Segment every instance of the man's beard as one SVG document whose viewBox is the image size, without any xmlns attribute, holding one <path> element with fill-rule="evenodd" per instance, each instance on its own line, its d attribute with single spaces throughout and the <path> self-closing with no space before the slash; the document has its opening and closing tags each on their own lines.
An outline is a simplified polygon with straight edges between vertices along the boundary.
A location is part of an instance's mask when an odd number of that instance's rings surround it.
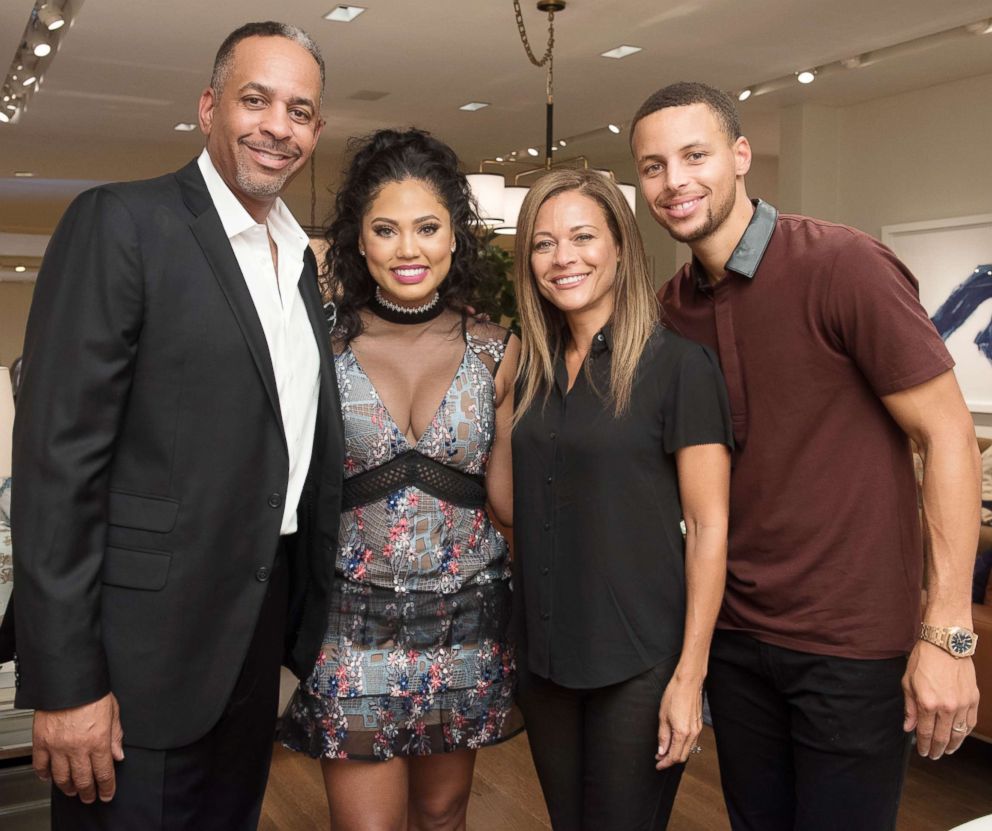
<svg viewBox="0 0 992 831">
<path fill-rule="evenodd" d="M 243 193 L 256 198 L 265 198 L 277 196 L 282 192 L 288 180 L 296 171 L 291 167 L 273 174 L 263 176 L 249 166 L 248 162 L 239 158 L 236 165 L 236 180 L 239 188 Z"/>
<path fill-rule="evenodd" d="M 716 211 L 714 212 L 711 199 L 706 218 L 699 228 L 682 233 L 678 232 L 671 227 L 666 226 L 670 236 L 678 242 L 689 244 L 708 237 L 718 229 L 726 220 L 732 212 L 735 200 L 735 191 L 731 189 L 726 199 L 716 206 Z"/>
</svg>

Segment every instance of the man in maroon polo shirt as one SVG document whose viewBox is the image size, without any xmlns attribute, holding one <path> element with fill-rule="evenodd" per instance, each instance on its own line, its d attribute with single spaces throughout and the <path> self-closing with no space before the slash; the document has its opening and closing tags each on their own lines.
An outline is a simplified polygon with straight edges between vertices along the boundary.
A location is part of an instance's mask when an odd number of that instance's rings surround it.
<svg viewBox="0 0 992 831">
<path fill-rule="evenodd" d="M 974 649 L 969 591 L 978 524 L 978 462 L 972 422 L 952 372 L 952 360 L 919 302 L 916 280 L 886 247 L 855 229 L 802 216 L 781 215 L 769 204 L 748 198 L 744 180 L 752 155 L 730 96 L 702 84 L 681 82 L 658 91 L 643 104 L 633 120 L 631 144 L 642 190 L 654 218 L 672 237 L 689 245 L 694 256 L 659 293 L 667 326 L 718 351 L 730 395 L 735 437 L 727 589 L 712 649 L 707 686 L 716 734 L 722 781 L 734 830 L 894 829 L 911 732 L 916 731 L 918 752 L 933 759 L 955 751 L 976 722 L 978 696 L 971 656 Z M 925 562 L 908 438 L 914 439 L 925 460 L 923 503 L 930 536 Z M 924 571 L 928 595 L 921 611 L 920 592 Z"/>
</svg>

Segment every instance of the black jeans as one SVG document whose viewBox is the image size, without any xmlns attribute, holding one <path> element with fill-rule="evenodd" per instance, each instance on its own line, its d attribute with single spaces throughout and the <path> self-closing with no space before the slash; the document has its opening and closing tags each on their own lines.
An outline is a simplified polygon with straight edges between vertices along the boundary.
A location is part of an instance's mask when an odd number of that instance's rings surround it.
<svg viewBox="0 0 992 831">
<path fill-rule="evenodd" d="M 554 831 L 655 831 L 666 828 L 684 767 L 680 764 L 660 772 L 655 769 L 657 747 L 658 713 L 661 697 L 678 661 L 675 657 L 631 679 L 603 688 L 580 690 L 566 688 L 530 673 L 521 659 L 518 702 L 524 715 L 529 742 Z"/>
<path fill-rule="evenodd" d="M 220 720 L 204 737 L 185 747 L 161 750 L 127 746 L 125 734 L 124 761 L 116 764 L 117 791 L 112 802 L 86 805 L 53 787 L 52 804 L 52 828 L 57 831 L 253 831 L 257 828 L 272 754 L 289 586 L 285 547 L 280 545 L 256 626 L 240 675 Z"/>
<path fill-rule="evenodd" d="M 732 827 L 736 831 L 878 831 L 894 829 L 910 746 L 910 736 L 902 731 L 904 704 L 901 682 L 907 659 L 858 660 L 810 654 L 765 644 L 745 634 L 719 631 L 715 632 L 706 684 L 718 751 L 722 784 Z"/>
</svg>

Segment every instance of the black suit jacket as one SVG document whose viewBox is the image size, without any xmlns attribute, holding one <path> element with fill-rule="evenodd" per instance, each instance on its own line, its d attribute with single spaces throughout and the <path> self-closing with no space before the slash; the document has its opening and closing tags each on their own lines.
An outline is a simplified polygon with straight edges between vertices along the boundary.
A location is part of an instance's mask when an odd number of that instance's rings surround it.
<svg viewBox="0 0 992 831">
<path fill-rule="evenodd" d="M 245 656 L 277 549 L 288 477 L 288 454 L 269 351 L 248 289 L 195 160 L 177 173 L 146 181 L 102 186 L 75 199 L 53 235 L 38 278 L 26 334 L 23 381 L 15 418 L 12 505 L 16 639 L 19 673 L 16 706 L 50 710 L 79 705 L 114 691 L 120 703 L 126 743 L 153 748 L 180 747 L 204 735 L 221 715 Z M 292 590 L 286 661 L 299 675 L 311 670 L 325 630 L 339 519 L 343 450 L 339 402 L 313 256 L 308 250 L 299 284 L 313 328 L 298 335 L 318 340 L 321 378 L 313 459 L 299 510 L 299 532 L 290 558 Z"/>
</svg>

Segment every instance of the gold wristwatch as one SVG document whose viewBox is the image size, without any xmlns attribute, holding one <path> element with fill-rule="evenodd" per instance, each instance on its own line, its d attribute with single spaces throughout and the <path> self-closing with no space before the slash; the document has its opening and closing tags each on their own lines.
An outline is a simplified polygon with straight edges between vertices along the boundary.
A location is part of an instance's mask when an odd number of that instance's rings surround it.
<svg viewBox="0 0 992 831">
<path fill-rule="evenodd" d="M 975 652 L 978 638 L 976 633 L 968 629 L 956 626 L 948 627 L 939 627 L 924 623 L 921 626 L 919 638 L 943 649 L 956 658 L 964 658 L 972 656 Z"/>
</svg>

